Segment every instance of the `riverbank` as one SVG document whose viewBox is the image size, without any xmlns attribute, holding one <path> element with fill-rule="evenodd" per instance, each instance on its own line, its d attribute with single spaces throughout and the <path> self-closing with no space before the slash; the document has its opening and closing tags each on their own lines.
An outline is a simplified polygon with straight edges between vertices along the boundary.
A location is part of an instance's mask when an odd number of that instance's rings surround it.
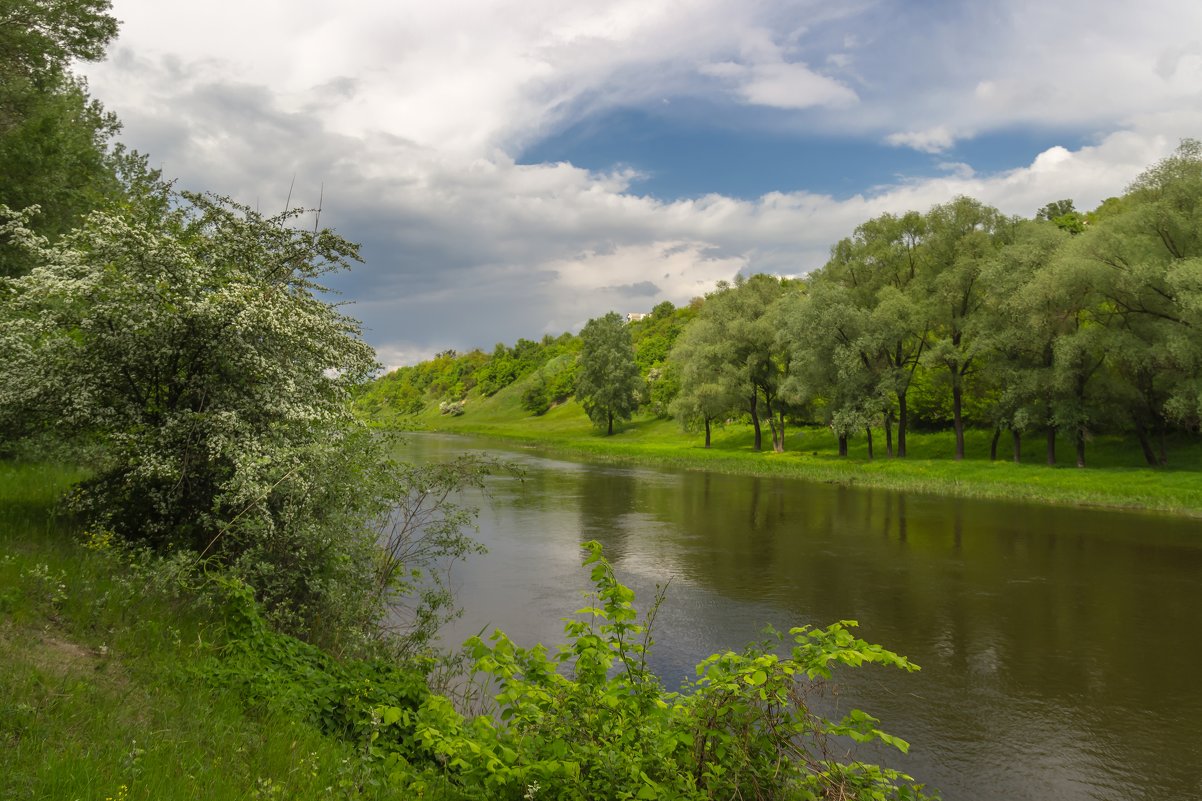
<svg viewBox="0 0 1202 801">
<path fill-rule="evenodd" d="M 434 409 L 406 420 L 414 429 L 479 436 L 561 455 L 617 462 L 750 475 L 787 476 L 807 480 L 946 496 L 1015 500 L 1049 504 L 1145 511 L 1202 518 L 1202 443 L 1197 438 L 1171 440 L 1167 445 L 1169 465 L 1153 469 L 1145 466 L 1137 443 L 1122 437 L 1099 437 L 1088 443 L 1086 469 L 1073 467 L 1073 444 L 1067 440 L 1057 441 L 1057 453 L 1070 463 L 1046 466 L 1044 437 L 1028 437 L 1022 447 L 1022 463 L 1014 464 L 1008 435 L 999 444 L 997 462 L 989 459 L 991 431 L 966 431 L 967 454 L 963 462 L 952 459 L 954 443 L 952 432 L 910 432 L 907 459 L 886 457 L 883 431 L 874 432 L 875 458 L 869 460 L 865 436 L 851 440 L 848 457 L 838 457 L 835 438 L 827 429 L 795 428 L 787 432 L 785 453 L 772 453 L 767 428 L 764 432 L 765 451 L 754 451 L 751 425 L 737 424 L 714 428 L 711 447 L 706 450 L 702 434 L 682 432 L 676 422 L 643 415 L 617 427 L 612 437 L 594 429 L 578 404 L 569 401 L 536 418 L 522 410 L 514 392 L 506 390 L 489 399 L 472 398 L 462 416 L 441 415 Z"/>
<path fill-rule="evenodd" d="M 461 717 L 451 699 L 428 688 L 424 666 L 387 659 L 336 658 L 301 640 L 270 630 L 248 586 L 215 569 L 199 570 L 191 555 L 159 557 L 55 515 L 58 497 L 85 474 L 72 468 L 0 462 L 0 689 L 7 702 L 0 710 L 0 798 L 16 801 L 50 798 L 126 801 L 192 799 L 332 799 L 376 801 L 422 798 L 470 801 L 498 798 L 706 798 L 743 795 L 765 788 L 772 797 L 825 794 L 842 798 L 926 797 L 907 775 L 863 763 L 817 762 L 810 757 L 831 735 L 870 717 L 826 720 L 821 713 L 778 700 L 809 697 L 818 687 L 794 682 L 807 671 L 875 663 L 914 672 L 906 658 L 855 637 L 847 623 L 791 632 L 794 656 L 781 658 L 756 648 L 707 657 L 707 678 L 683 692 L 668 691 L 622 634 L 641 632 L 632 590 L 620 583 L 599 542 L 585 543 L 585 560 L 608 624 L 597 628 L 589 612 L 563 630 L 578 664 L 603 667 L 561 673 L 545 648 L 520 649 L 499 633 L 472 646 L 488 681 L 505 680 L 508 696 L 495 697 L 497 716 Z M 750 743 L 723 753 L 695 752 L 695 740 Z M 873 727 L 862 738 L 908 751 L 908 744 Z"/>
<path fill-rule="evenodd" d="M 248 705 L 246 699 L 199 677 L 197 666 L 214 657 L 225 639 L 223 617 L 217 610 L 200 607 L 165 582 L 117 557 L 99 540 L 88 545 L 71 523 L 54 515 L 57 497 L 85 474 L 71 467 L 0 463 L 0 698 L 0 799 L 94 799 L 98 801 L 166 801 L 203 798 L 212 801 L 290 798 L 396 799 L 406 795 L 374 779 L 355 744 L 330 737 L 309 722 L 274 704 Z"/>
</svg>

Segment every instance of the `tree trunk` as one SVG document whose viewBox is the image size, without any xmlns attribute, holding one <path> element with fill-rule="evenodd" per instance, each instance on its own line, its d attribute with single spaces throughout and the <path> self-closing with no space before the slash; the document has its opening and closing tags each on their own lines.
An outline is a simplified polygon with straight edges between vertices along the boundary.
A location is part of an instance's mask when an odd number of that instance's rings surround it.
<svg viewBox="0 0 1202 801">
<path fill-rule="evenodd" d="M 1046 433 L 1046 444 L 1047 464 L 1053 467 L 1056 463 L 1056 428 L 1049 426 Z"/>
<path fill-rule="evenodd" d="M 891 412 L 885 416 L 884 424 L 886 441 L 886 453 L 888 458 L 893 458 L 894 454 L 892 430 L 892 414 Z"/>
<path fill-rule="evenodd" d="M 1015 464 L 1021 463 L 1021 432 L 1016 429 L 1012 429 L 1013 451 L 1013 460 Z"/>
<path fill-rule="evenodd" d="M 768 411 L 768 419 L 772 441 L 772 445 L 774 453 L 780 453 L 784 452 L 784 417 L 783 412 L 777 412 L 773 410 L 770 403 L 766 403 L 766 407 Z"/>
<path fill-rule="evenodd" d="M 997 460 L 997 449 L 1000 436 L 1002 432 L 1002 427 L 996 427 L 991 441 L 990 452 L 990 461 L 992 462 Z"/>
<path fill-rule="evenodd" d="M 1140 445 L 1146 462 L 1148 466 L 1153 467 L 1157 466 L 1157 457 L 1148 438 L 1146 427 L 1141 423 L 1136 423 L 1136 430 L 1137 438 Z"/>
<path fill-rule="evenodd" d="M 899 406 L 898 419 L 897 456 L 900 458 L 906 458 L 906 431 L 908 419 L 907 402 L 906 392 L 898 391 L 897 396 Z"/>
<path fill-rule="evenodd" d="M 957 375 L 953 379 L 953 421 L 955 436 L 955 461 L 963 460 L 965 454 L 964 435 L 962 415 L 962 389 Z"/>
<path fill-rule="evenodd" d="M 874 458 L 872 430 L 870 426 L 866 426 L 867 446 L 867 456 L 870 461 Z"/>
<path fill-rule="evenodd" d="M 758 394 L 753 392 L 750 401 L 750 410 L 754 431 L 754 450 L 760 451 L 762 447 L 762 433 L 761 426 L 758 414 Z"/>
<path fill-rule="evenodd" d="M 705 448 L 707 449 L 711 447 L 711 419 L 707 416 L 704 421 L 705 427 Z"/>
<path fill-rule="evenodd" d="M 841 457 L 846 457 L 848 452 L 848 438 L 846 434 L 839 434 L 838 439 L 838 455 Z"/>
<path fill-rule="evenodd" d="M 607 436 L 612 435 L 613 433 L 613 416 L 612 412 L 608 412 L 607 415 L 608 425 Z"/>
<path fill-rule="evenodd" d="M 1085 431 L 1083 427 L 1078 427 L 1076 434 L 1076 466 L 1079 468 L 1085 468 L 1085 448 L 1086 444 L 1085 437 Z"/>
</svg>

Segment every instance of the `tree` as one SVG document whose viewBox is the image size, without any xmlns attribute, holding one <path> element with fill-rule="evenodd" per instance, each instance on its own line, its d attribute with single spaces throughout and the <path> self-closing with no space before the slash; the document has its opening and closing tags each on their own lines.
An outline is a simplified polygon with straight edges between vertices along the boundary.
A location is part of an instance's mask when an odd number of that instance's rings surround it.
<svg viewBox="0 0 1202 801">
<path fill-rule="evenodd" d="M 936 329 L 936 338 L 926 354 L 927 362 L 947 369 L 951 392 L 956 461 L 964 458 L 963 400 L 965 377 L 973 370 L 978 352 L 979 312 L 988 297 L 987 288 L 981 279 L 982 271 L 1002 241 L 1001 235 L 1008 221 L 996 210 L 970 198 L 959 197 L 949 203 L 933 207 L 927 216 L 927 246 L 930 264 L 926 287 L 930 318 Z"/>
<path fill-rule="evenodd" d="M 836 284 L 845 291 L 839 296 L 847 314 L 844 324 L 856 327 L 855 337 L 844 336 L 840 346 L 844 355 L 861 363 L 847 368 L 866 373 L 863 390 L 873 395 L 888 394 L 895 399 L 896 409 L 886 403 L 882 409 L 887 449 L 892 456 L 892 422 L 895 410 L 898 428 L 897 455 L 905 458 L 909 417 L 908 394 L 929 339 L 928 307 L 919 291 L 923 288 L 926 222 L 922 214 L 910 212 L 901 217 L 885 214 L 859 225 L 852 236 L 836 244 L 826 265 L 812 277 L 812 292 L 823 284 Z M 829 303 L 836 295 L 825 292 L 824 300 Z"/>
<path fill-rule="evenodd" d="M 643 396 L 639 405 L 651 409 L 658 415 L 666 415 L 679 388 L 672 371 L 667 369 L 667 360 L 676 341 L 696 312 L 687 307 L 676 309 L 671 302 L 664 301 L 653 308 L 651 313 L 642 319 L 629 324 L 636 360 L 645 383 Z"/>
<path fill-rule="evenodd" d="M 1164 367 L 1160 382 L 1149 382 L 1139 376 L 1140 370 L 1126 370 L 1128 380 L 1135 384 L 1142 403 L 1182 425 L 1195 428 L 1202 422 L 1202 339 L 1198 334 L 1202 319 L 1202 142 L 1184 139 L 1175 153 L 1144 171 L 1120 201 L 1108 201 L 1098 210 L 1097 219 L 1071 256 L 1091 268 L 1107 327 L 1124 331 L 1123 361 L 1132 362 L 1132 345 L 1143 341 L 1149 349 L 1142 362 L 1159 361 Z"/>
<path fill-rule="evenodd" d="M 25 245 L 36 267 L 27 275 L 4 283 L 8 303 L 0 343 L 8 357 L 0 366 L 0 415 L 101 445 L 95 475 L 76 490 L 72 504 L 93 525 L 167 552 L 182 551 L 217 560 L 243 574 L 286 623 L 301 631 L 313 614 L 331 614 L 359 579 L 353 573 L 370 569 L 374 537 L 365 527 L 379 500 L 361 490 L 375 458 L 370 438 L 359 436 L 349 405 L 350 392 L 376 368 L 371 348 L 359 339 L 359 324 L 319 298 L 317 279 L 356 258 L 356 247 L 329 231 L 294 227 L 298 211 L 269 218 L 220 198 L 187 194 L 170 197 L 159 191 L 119 212 L 92 213 L 80 228 L 51 245 L 28 229 L 20 215 L 9 219 L 4 231 Z"/>
<path fill-rule="evenodd" d="M 771 312 L 776 301 L 784 294 L 786 287 L 782 279 L 760 273 L 747 279 L 738 275 L 733 283 L 720 282 L 717 289 L 706 297 L 696 319 L 686 330 L 681 340 L 687 339 L 687 346 L 676 348 L 672 357 L 679 371 L 682 394 L 695 394 L 699 383 L 719 385 L 706 392 L 712 396 L 741 398 L 740 407 L 750 415 L 754 431 L 754 449 L 762 449 L 762 419 L 766 416 L 772 429 L 774 450 L 784 450 L 784 408 L 779 398 L 782 381 L 787 372 L 788 353 L 779 343 L 776 317 Z M 678 408 L 684 411 L 696 404 L 687 404 Z"/>
<path fill-rule="evenodd" d="M 28 221 L 33 230 L 53 238 L 71 229 L 85 213 L 119 194 L 121 186 L 115 175 L 122 154 L 108 153 L 109 143 L 119 127 L 117 120 L 87 94 L 85 82 L 68 71 L 71 59 L 95 60 L 102 57 L 105 45 L 116 35 L 117 23 L 109 14 L 109 0 L 5 0 L 0 3 L 0 202 L 14 208 L 37 206 L 40 212 Z M 0 239 L 0 275 L 17 275 L 30 267 L 13 244 Z"/>
<path fill-rule="evenodd" d="M 883 416 L 889 401 L 880 386 L 880 377 L 866 350 L 868 312 L 853 301 L 851 290 L 840 284 L 827 280 L 814 280 L 807 296 L 794 295 L 783 299 L 779 307 L 779 333 L 782 346 L 792 349 L 790 374 L 783 387 L 795 398 L 814 402 L 825 411 L 825 420 L 836 434 L 840 456 L 847 456 L 848 438 L 857 431 L 867 431 L 870 459 L 872 454 L 871 425 Z"/>
<path fill-rule="evenodd" d="M 4 0 L 0 8 L 0 67 L 9 81 L 18 76 L 33 81 L 64 69 L 72 59 L 95 60 L 103 57 L 105 45 L 117 35 L 118 23 L 110 14 L 111 0 Z"/>
<path fill-rule="evenodd" d="M 630 333 L 621 317 L 615 312 L 610 312 L 602 317 L 591 319 L 580 332 L 581 348 L 576 379 L 576 396 L 595 425 L 605 427 L 608 435 L 612 435 L 614 419 L 628 420 L 637 407 L 636 394 L 639 388 L 639 371 L 635 360 Z"/>
<path fill-rule="evenodd" d="M 731 374 L 731 368 L 714 355 L 713 347 L 722 345 L 709 336 L 710 329 L 698 322 L 686 329 L 676 343 L 671 354 L 670 370 L 677 374 L 679 389 L 669 409 L 685 430 L 692 430 L 699 423 L 703 426 L 706 449 L 711 446 L 712 423 L 740 407 L 740 397 L 736 390 L 738 383 L 737 377 Z"/>
<path fill-rule="evenodd" d="M 994 456 L 997 433 L 1007 427 L 1012 433 L 1014 462 L 1020 462 L 1022 433 L 1041 425 L 1046 429 L 1048 464 L 1055 464 L 1056 408 L 1055 377 L 1053 373 L 1056 340 L 1072 328 L 1092 297 L 1088 284 L 1079 274 L 1056 269 L 1056 255 L 1068 239 L 1064 229 L 1046 222 L 1024 221 L 1016 227 L 1014 241 L 1003 247 L 985 269 L 985 282 L 992 287 L 995 301 L 982 310 L 982 350 L 989 357 L 991 383 L 996 387 L 989 412 L 995 426 Z"/>
<path fill-rule="evenodd" d="M 1058 228 L 1072 234 L 1078 234 L 1083 233 L 1087 224 L 1086 217 L 1076 211 L 1073 201 L 1069 199 L 1063 199 L 1047 204 L 1036 212 L 1035 220 L 1053 223 Z"/>
</svg>

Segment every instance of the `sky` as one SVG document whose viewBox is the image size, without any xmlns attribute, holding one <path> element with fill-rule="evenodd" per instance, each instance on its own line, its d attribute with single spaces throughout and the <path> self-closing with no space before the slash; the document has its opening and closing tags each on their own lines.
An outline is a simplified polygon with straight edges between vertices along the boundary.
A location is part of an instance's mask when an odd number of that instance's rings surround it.
<svg viewBox="0 0 1202 801">
<path fill-rule="evenodd" d="M 681 305 L 741 272 L 799 276 L 824 264 L 831 246 L 872 216 L 918 210 L 967 194 L 1011 214 L 1030 216 L 1046 202 L 1068 197 L 1085 210 L 1122 191 L 1139 173 L 1189 137 L 1202 137 L 1202 4 L 1192 0 L 990 0 L 588 0 L 355 0 L 345 3 L 284 0 L 113 0 L 121 32 L 105 61 L 81 66 L 94 95 L 125 124 L 120 138 L 187 189 L 222 193 L 266 212 L 322 204 L 321 222 L 361 245 L 364 263 L 328 279 L 387 367 L 410 364 L 447 349 L 465 350 L 574 330 L 603 313 L 646 311 L 664 299 Z"/>
</svg>

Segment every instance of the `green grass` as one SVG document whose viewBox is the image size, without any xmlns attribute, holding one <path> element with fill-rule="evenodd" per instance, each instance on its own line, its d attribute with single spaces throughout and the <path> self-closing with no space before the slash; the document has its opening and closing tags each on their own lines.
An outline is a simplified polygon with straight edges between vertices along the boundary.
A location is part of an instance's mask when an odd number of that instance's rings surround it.
<svg viewBox="0 0 1202 801">
<path fill-rule="evenodd" d="M 1169 467 L 1148 469 L 1133 437 L 1100 436 L 1087 443 L 1087 468 L 1076 468 L 1072 441 L 1062 438 L 1057 442 L 1058 466 L 1046 466 L 1043 434 L 1025 437 L 1022 464 L 1010 462 L 1012 447 L 1008 432 L 999 440 L 998 462 L 989 461 L 990 431 L 971 430 L 966 433 L 966 459 L 955 462 L 953 432 L 909 433 L 907 459 L 886 459 L 883 431 L 874 432 L 876 459 L 869 460 L 864 436 L 852 440 L 847 458 L 837 456 L 837 442 L 831 431 L 821 428 L 791 428 L 787 434 L 785 454 L 771 453 L 769 430 L 764 426 L 765 453 L 754 451 L 751 425 L 739 424 L 714 428 L 711 449 L 703 448 L 703 434 L 682 432 L 676 422 L 643 416 L 621 425 L 610 438 L 593 427 L 578 404 L 570 401 L 537 417 L 520 407 L 521 381 L 489 398 L 469 397 L 464 416 L 441 416 L 435 407 L 412 420 L 417 428 L 497 438 L 587 458 L 756 475 L 788 475 L 804 479 L 955 496 L 1027 500 L 1045 503 L 1150 510 L 1188 516 L 1202 516 L 1202 441 L 1197 437 L 1177 436 L 1168 442 Z"/>
<path fill-rule="evenodd" d="M 86 548 L 71 522 L 54 516 L 55 500 L 82 472 L 68 468 L 0 463 L 0 698 L 0 797 L 8 801 L 138 799 L 204 799 L 383 798 L 388 790 L 365 781 L 360 758 L 349 744 L 326 737 L 317 729 L 266 710 L 245 711 L 232 694 L 216 692 L 188 668 L 212 654 L 220 632 L 219 622 L 171 592 L 156 589 L 151 577 L 135 573 L 109 550 Z"/>
</svg>

